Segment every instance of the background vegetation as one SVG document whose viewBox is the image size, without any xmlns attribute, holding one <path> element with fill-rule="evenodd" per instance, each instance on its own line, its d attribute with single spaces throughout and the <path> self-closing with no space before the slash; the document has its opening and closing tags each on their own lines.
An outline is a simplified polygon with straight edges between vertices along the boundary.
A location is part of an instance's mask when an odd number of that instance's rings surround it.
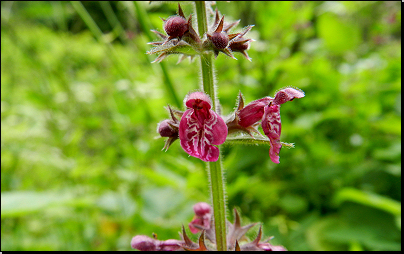
<svg viewBox="0 0 404 254">
<path fill-rule="evenodd" d="M 186 60 L 176 66 L 177 56 L 164 59 L 164 67 L 150 62 L 156 57 L 144 54 L 150 47 L 150 29 L 162 30 L 162 20 L 176 13 L 177 3 L 145 2 L 3 2 L 1 6 L 1 250 L 130 250 L 130 241 L 133 235 L 158 233 L 159 239 L 179 238 L 178 233 L 182 224 L 187 225 L 193 216 L 192 206 L 197 202 L 209 202 L 208 186 L 204 162 L 184 153 L 178 141 L 163 153 L 164 139 L 155 139 L 157 123 L 169 116 L 163 107 L 168 104 L 178 107 L 187 93 L 199 87 L 198 60 L 191 64 Z M 227 181 L 228 208 L 238 207 L 243 217 L 243 223 L 262 222 L 265 236 L 276 236 L 271 242 L 284 245 L 288 250 L 401 250 L 401 2 L 217 2 L 217 7 L 228 21 L 242 19 L 236 31 L 249 24 L 256 24 L 249 35 L 256 40 L 248 51 L 253 60 L 249 62 L 239 54 L 237 61 L 220 54 L 216 61 L 218 90 L 223 114 L 232 112 L 239 90 L 244 94 L 246 103 L 265 96 L 273 96 L 278 89 L 287 86 L 298 87 L 305 91 L 307 97 L 282 105 L 282 141 L 295 143 L 296 148 L 281 150 L 279 165 L 271 163 L 266 146 L 226 146 L 223 150 Z M 184 2 L 182 6 L 186 15 L 193 13 L 193 6 Z M 254 237 L 258 229 L 257 225 L 249 234 Z M 175 96 L 169 89 L 174 86 Z"/>
</svg>

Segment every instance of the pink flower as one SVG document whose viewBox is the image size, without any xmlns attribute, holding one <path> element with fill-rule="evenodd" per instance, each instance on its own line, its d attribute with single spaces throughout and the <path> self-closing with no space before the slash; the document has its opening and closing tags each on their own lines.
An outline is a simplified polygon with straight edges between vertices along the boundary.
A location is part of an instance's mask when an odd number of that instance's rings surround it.
<svg viewBox="0 0 404 254">
<path fill-rule="evenodd" d="M 264 113 L 261 124 L 264 132 L 266 136 L 270 139 L 271 144 L 269 154 L 271 160 L 275 163 L 279 163 L 279 153 L 282 146 L 280 142 L 281 127 L 280 110 L 280 105 L 275 105 L 269 106 L 269 105 L 264 107 Z"/>
<path fill-rule="evenodd" d="M 261 99 L 253 101 L 239 111 L 238 115 L 239 119 L 238 124 L 243 127 L 246 128 L 252 125 L 261 120 L 263 115 L 264 115 L 264 107 L 268 105 L 273 99 L 270 97 L 266 97 Z"/>
<path fill-rule="evenodd" d="M 252 133 L 255 133 L 262 136 L 257 127 L 260 121 L 263 130 L 265 134 L 269 139 L 271 145 L 269 153 L 271 160 L 275 163 L 279 163 L 279 153 L 282 146 L 280 142 L 281 128 L 280 109 L 280 105 L 288 101 L 291 101 L 296 98 L 301 98 L 305 96 L 303 92 L 297 89 L 288 87 L 281 90 L 276 93 L 275 98 L 267 97 L 250 102 L 247 106 L 244 107 L 244 101 L 240 92 L 238 105 L 233 117 L 227 120 L 227 124 L 229 133 L 240 131 L 247 133 L 253 137 Z"/>
<path fill-rule="evenodd" d="M 303 92 L 299 90 L 292 88 L 286 88 L 279 91 L 271 103 L 264 107 L 264 112 L 261 124 L 265 135 L 269 138 L 271 145 L 269 153 L 271 160 L 275 163 L 279 163 L 279 153 L 282 146 L 280 142 L 281 128 L 280 105 L 288 101 L 291 101 L 296 98 L 301 98 L 305 96 Z"/>
<path fill-rule="evenodd" d="M 179 126 L 179 137 L 182 148 L 190 155 L 198 158 L 204 161 L 217 161 L 219 156 L 219 149 L 213 145 L 219 145 L 225 142 L 228 132 L 227 127 L 223 119 L 211 109 L 212 103 L 208 95 L 202 92 L 195 92 L 186 96 L 184 100 L 186 107 L 188 108 L 184 113 L 181 118 Z"/>
<path fill-rule="evenodd" d="M 296 98 L 301 98 L 305 96 L 304 92 L 300 91 L 302 90 L 296 90 L 298 89 L 287 87 L 289 88 L 285 88 L 277 92 L 274 99 L 273 104 L 278 105 L 280 105 L 288 101 L 291 101 Z"/>
<path fill-rule="evenodd" d="M 199 232 L 202 229 L 208 230 L 210 227 L 211 219 L 213 211 L 210 205 L 204 202 L 200 202 L 196 204 L 195 204 L 193 208 L 195 213 L 195 215 L 193 219 L 189 224 L 190 231 L 194 234 Z"/>
</svg>

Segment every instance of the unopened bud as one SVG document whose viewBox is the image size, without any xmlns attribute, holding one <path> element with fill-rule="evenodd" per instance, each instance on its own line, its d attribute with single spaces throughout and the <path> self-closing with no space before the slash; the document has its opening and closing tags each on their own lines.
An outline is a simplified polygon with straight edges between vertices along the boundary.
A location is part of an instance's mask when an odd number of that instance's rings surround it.
<svg viewBox="0 0 404 254">
<path fill-rule="evenodd" d="M 195 215 L 193 219 L 189 224 L 190 231 L 195 234 L 196 233 L 200 231 L 201 229 L 205 229 L 206 230 L 210 228 L 211 219 L 212 215 L 212 209 L 210 205 L 204 202 L 200 202 L 196 204 L 195 204 L 193 208 L 195 213 Z"/>
<path fill-rule="evenodd" d="M 229 36 L 224 32 L 214 32 L 210 38 L 214 46 L 218 49 L 223 49 L 227 47 L 229 40 Z"/>
<path fill-rule="evenodd" d="M 183 242 L 179 240 L 171 239 L 167 239 L 169 240 L 162 241 L 160 242 L 159 247 L 159 251 L 176 251 L 182 249 L 181 244 L 183 244 Z"/>
<path fill-rule="evenodd" d="M 164 29 L 169 36 L 174 38 L 179 37 L 177 38 L 181 38 L 188 29 L 188 25 L 187 20 L 179 16 L 175 16 L 170 18 L 165 22 L 164 27 Z"/>
<path fill-rule="evenodd" d="M 163 137 L 173 137 L 178 136 L 178 128 L 176 128 L 172 125 L 174 124 L 172 120 L 168 119 L 167 119 L 165 120 L 164 120 L 158 124 L 157 132 Z"/>
<path fill-rule="evenodd" d="M 204 202 L 200 202 L 196 204 L 193 207 L 195 214 L 200 217 L 205 216 L 203 215 L 208 214 L 212 213 L 212 209 L 210 205 Z"/>
<path fill-rule="evenodd" d="M 131 241 L 131 247 L 135 249 L 137 249 L 141 251 L 156 251 L 159 241 L 151 238 L 147 236 L 143 235 L 138 235 L 134 237 L 133 237 Z"/>
<path fill-rule="evenodd" d="M 242 41 L 241 43 L 236 41 L 232 43 L 229 46 L 232 51 L 238 52 L 242 52 L 246 50 L 248 50 L 249 46 L 249 41 L 245 41 L 245 42 Z"/>
</svg>

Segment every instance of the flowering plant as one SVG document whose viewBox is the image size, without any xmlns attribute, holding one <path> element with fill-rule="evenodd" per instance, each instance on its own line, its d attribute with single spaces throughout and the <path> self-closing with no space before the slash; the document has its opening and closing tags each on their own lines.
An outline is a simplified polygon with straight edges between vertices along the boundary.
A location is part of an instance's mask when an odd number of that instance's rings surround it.
<svg viewBox="0 0 404 254">
<path fill-rule="evenodd" d="M 240 22 L 226 23 L 217 10 L 210 12 L 214 15 L 212 24 L 208 27 L 206 10 L 212 6 L 203 2 L 195 2 L 199 34 L 193 29 L 192 14 L 187 18 L 178 4 L 178 14 L 167 19 L 162 19 L 164 23 L 163 27 L 166 34 L 151 30 L 163 40 L 149 43 L 154 46 L 147 54 L 159 54 L 153 62 L 160 62 L 168 56 L 174 54 L 180 54 L 179 62 L 188 57 L 192 58 L 199 56 L 201 60 L 202 88 L 185 96 L 184 100 L 185 112 L 167 107 L 171 117 L 162 121 L 158 124 L 157 131 L 161 137 L 167 138 L 163 149 L 167 150 L 174 141 L 178 139 L 183 150 L 190 155 L 208 163 L 213 207 L 206 203 L 199 203 L 194 206 L 195 217 L 189 224 L 191 233 L 201 232 L 198 243 L 192 242 L 187 235 L 183 226 L 180 240 L 171 240 L 162 241 L 142 235 L 134 236 L 131 244 L 133 248 L 141 250 L 286 250 L 281 246 L 273 246 L 267 241 L 261 242 L 262 233 L 261 226 L 255 240 L 250 242 L 245 240 L 245 234 L 254 224 L 241 227 L 239 214 L 234 210 L 235 220 L 233 224 L 226 220 L 223 170 L 220 159 L 220 151 L 218 146 L 226 142 L 231 142 L 230 134 L 244 133 L 249 135 L 251 141 L 264 140 L 270 145 L 269 156 L 273 163 L 280 163 L 279 154 L 282 146 L 292 146 L 280 141 L 281 129 L 280 106 L 284 103 L 305 96 L 304 92 L 296 88 L 288 87 L 279 90 L 273 98 L 268 96 L 251 102 L 244 107 L 243 95 L 239 94 L 236 110 L 228 117 L 223 117 L 217 110 L 219 102 L 216 98 L 213 75 L 212 54 L 216 57 L 221 53 L 234 59 L 233 52 L 240 53 L 250 61 L 252 60 L 247 53 L 252 39 L 243 37 L 252 29 L 253 25 L 247 26 L 242 32 L 236 33 L 228 32 Z M 257 128 L 260 124 L 267 139 L 261 133 Z"/>
</svg>

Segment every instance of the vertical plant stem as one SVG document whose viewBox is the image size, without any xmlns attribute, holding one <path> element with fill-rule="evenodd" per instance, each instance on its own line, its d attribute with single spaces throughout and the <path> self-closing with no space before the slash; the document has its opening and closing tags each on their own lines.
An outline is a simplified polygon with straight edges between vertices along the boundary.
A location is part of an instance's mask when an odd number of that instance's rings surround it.
<svg viewBox="0 0 404 254">
<path fill-rule="evenodd" d="M 218 161 L 214 162 L 209 162 L 208 164 L 210 180 L 211 194 L 214 212 L 215 227 L 217 250 L 220 251 L 227 251 L 226 238 L 226 213 L 223 171 L 221 161 L 221 157 L 220 155 Z M 211 52 L 206 54 L 205 53 L 201 55 L 201 66 L 202 72 L 203 90 L 211 97 L 213 105 L 213 110 L 216 110 L 216 107 L 214 83 L 212 54 Z M 195 2 L 198 24 L 198 28 L 200 36 L 203 36 L 207 31 L 208 24 L 207 23 L 206 7 L 204 1 L 197 1 Z"/>
<path fill-rule="evenodd" d="M 213 204 L 214 214 L 215 228 L 216 242 L 218 251 L 227 251 L 226 236 L 226 214 L 225 197 L 222 166 L 221 161 L 221 155 L 219 155 L 218 161 L 214 162 L 209 162 L 210 177 L 211 189 L 211 193 Z"/>
</svg>

